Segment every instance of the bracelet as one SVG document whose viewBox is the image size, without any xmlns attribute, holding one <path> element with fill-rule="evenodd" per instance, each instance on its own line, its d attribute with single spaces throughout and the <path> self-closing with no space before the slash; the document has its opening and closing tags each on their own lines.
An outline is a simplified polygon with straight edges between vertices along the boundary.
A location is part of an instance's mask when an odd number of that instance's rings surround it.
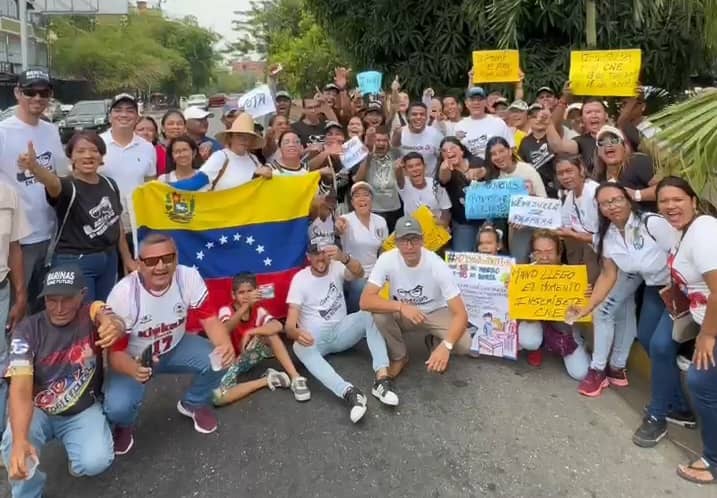
<svg viewBox="0 0 717 498">
<path fill-rule="evenodd" d="M 351 256 L 347 254 L 346 257 L 347 258 L 343 261 L 341 262 L 345 265 L 346 265 L 350 262 L 351 258 Z"/>
</svg>

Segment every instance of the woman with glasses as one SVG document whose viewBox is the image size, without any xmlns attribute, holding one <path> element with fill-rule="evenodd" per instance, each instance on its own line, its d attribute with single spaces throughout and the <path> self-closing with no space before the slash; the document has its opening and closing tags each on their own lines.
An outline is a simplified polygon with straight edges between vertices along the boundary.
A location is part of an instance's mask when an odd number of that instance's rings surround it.
<svg viewBox="0 0 717 498">
<path fill-rule="evenodd" d="M 191 179 L 197 174 L 200 163 L 200 159 L 198 147 L 195 141 L 190 137 L 186 135 L 182 135 L 171 140 L 167 148 L 167 162 L 166 173 L 157 178 L 164 183 L 173 183 L 182 180 Z"/>
<path fill-rule="evenodd" d="M 667 434 L 667 421 L 687 427 L 695 427 L 695 419 L 683 394 L 676 360 L 679 346 L 672 338 L 673 323 L 660 295 L 660 290 L 669 283 L 668 254 L 678 241 L 678 233 L 665 218 L 657 214 L 641 212 L 636 202 L 630 199 L 627 189 L 618 183 L 607 182 L 600 185 L 596 193 L 600 213 L 595 245 L 602 264 L 602 270 L 595 284 L 589 303 L 581 310 L 571 310 L 581 317 L 593 312 L 595 340 L 591 369 L 578 391 L 587 396 L 598 396 L 606 386 L 628 386 L 625 367 L 635 335 L 651 358 L 651 400 L 642 424 L 633 435 L 633 442 L 640 447 L 653 447 Z M 640 316 L 639 327 L 635 322 L 635 291 L 644 280 L 646 286 Z"/>
<path fill-rule="evenodd" d="M 291 130 L 283 132 L 278 139 L 279 148 L 278 153 L 276 158 L 269 163 L 275 175 L 280 176 L 300 176 L 309 173 L 308 161 L 303 156 L 304 148 L 302 145 L 301 140 L 298 134 Z"/>
</svg>

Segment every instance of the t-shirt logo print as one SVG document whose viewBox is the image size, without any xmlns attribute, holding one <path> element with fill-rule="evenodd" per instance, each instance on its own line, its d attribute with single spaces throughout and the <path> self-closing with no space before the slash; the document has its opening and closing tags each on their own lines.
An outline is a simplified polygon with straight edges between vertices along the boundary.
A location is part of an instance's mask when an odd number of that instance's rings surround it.
<svg viewBox="0 0 717 498">
<path fill-rule="evenodd" d="M 115 212 L 108 196 L 103 196 L 98 204 L 89 210 L 89 214 L 94 220 L 93 226 L 88 225 L 84 225 L 83 228 L 84 233 L 91 239 L 95 238 L 103 234 L 116 222 L 119 217 Z"/>
<path fill-rule="evenodd" d="M 341 307 L 341 302 L 343 299 L 343 295 L 332 281 L 329 286 L 326 296 L 321 300 L 319 313 L 322 318 L 327 321 L 331 319 Z"/>
<path fill-rule="evenodd" d="M 46 151 L 36 156 L 36 159 L 39 165 L 40 166 L 51 171 L 53 170 L 52 153 L 51 151 Z M 26 185 L 31 185 L 36 183 L 35 176 L 30 173 L 26 170 L 19 170 L 16 177 L 18 182 L 23 183 Z"/>
<path fill-rule="evenodd" d="M 417 306 L 422 305 L 428 303 L 431 299 L 427 296 L 423 295 L 423 285 L 418 285 L 412 289 L 397 289 L 396 291 L 399 301 Z"/>
</svg>

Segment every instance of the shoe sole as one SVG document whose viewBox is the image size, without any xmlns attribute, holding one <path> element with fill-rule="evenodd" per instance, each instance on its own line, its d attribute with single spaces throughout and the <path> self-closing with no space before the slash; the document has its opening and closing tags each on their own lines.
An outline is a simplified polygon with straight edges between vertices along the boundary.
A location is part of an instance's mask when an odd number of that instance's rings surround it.
<svg viewBox="0 0 717 498">
<path fill-rule="evenodd" d="M 380 396 L 378 392 L 375 388 L 372 388 L 372 392 L 371 390 L 372 395 L 385 405 L 390 406 L 398 406 L 398 401 L 394 404 L 383 400 Z"/>
<path fill-rule="evenodd" d="M 633 436 L 632 440 L 635 445 L 642 448 L 650 448 L 655 447 L 667 434 L 666 429 L 657 439 L 653 440 L 644 440 Z"/>
<path fill-rule="evenodd" d="M 355 420 L 352 419 L 350 415 L 350 418 L 351 420 L 354 424 L 359 422 L 365 415 L 367 411 L 367 406 L 363 405 L 365 406 L 362 406 L 363 410 L 360 416 Z"/>
<path fill-rule="evenodd" d="M 120 451 L 114 450 L 114 454 L 117 456 L 122 456 L 127 454 L 133 448 L 134 444 L 134 437 L 132 436 L 130 440 L 130 442 L 126 449 L 124 451 Z"/>
<path fill-rule="evenodd" d="M 591 392 L 587 392 L 583 390 L 578 389 L 578 392 L 582 395 L 589 397 L 598 397 L 604 389 L 608 388 L 609 387 L 609 383 L 607 379 L 605 379 L 598 388 L 597 390 Z"/>
<path fill-rule="evenodd" d="M 294 391 L 294 396 L 297 402 L 305 402 L 310 400 L 311 398 L 311 393 L 309 392 L 305 394 L 298 394 Z"/>
<path fill-rule="evenodd" d="M 207 430 L 200 427 L 197 423 L 192 412 L 190 412 L 183 407 L 180 400 L 177 404 L 177 409 L 180 414 L 184 416 L 192 419 L 194 427 L 196 431 L 202 434 L 211 434 L 217 430 L 218 426 L 215 426 L 212 430 Z"/>
<path fill-rule="evenodd" d="M 666 421 L 671 424 L 679 426 L 688 429 L 696 429 L 697 427 L 697 422 L 695 421 L 686 421 L 675 419 L 668 417 L 666 417 Z"/>
<path fill-rule="evenodd" d="M 619 379 L 607 378 L 608 382 L 610 386 L 619 387 L 625 387 L 629 386 L 629 383 L 627 379 Z"/>
</svg>

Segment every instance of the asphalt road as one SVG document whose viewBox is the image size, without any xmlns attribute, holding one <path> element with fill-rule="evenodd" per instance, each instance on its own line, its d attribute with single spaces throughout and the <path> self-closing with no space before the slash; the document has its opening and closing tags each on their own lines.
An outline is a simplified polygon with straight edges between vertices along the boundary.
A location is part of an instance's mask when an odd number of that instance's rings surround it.
<svg viewBox="0 0 717 498">
<path fill-rule="evenodd" d="M 96 478 L 73 478 L 68 475 L 66 458 L 60 446 L 52 445 L 41 455 L 41 466 L 48 474 L 47 498 L 142 497 L 165 498 L 264 497 L 532 497 L 714 497 L 714 489 L 687 484 L 675 475 L 675 465 L 688 457 L 667 439 L 654 450 L 639 449 L 629 439 L 641 416 L 612 390 L 595 400 L 578 396 L 575 383 L 567 377 L 559 360 L 550 357 L 539 370 L 524 363 L 487 359 L 453 358 L 449 371 L 441 376 L 426 374 L 423 365 L 426 354 L 421 336 L 409 340 L 411 363 L 396 385 L 402 402 L 397 409 L 389 409 L 370 396 L 368 413 L 358 425 L 351 424 L 345 404 L 310 378 L 312 401 L 299 405 L 288 391 L 262 391 L 247 400 L 219 410 L 220 429 L 208 436 L 195 433 L 189 420 L 176 413 L 175 404 L 189 378 L 165 377 L 153 380 L 138 426 L 135 447 L 130 454 L 118 458 L 108 472 Z M 330 357 L 337 370 L 368 393 L 373 379 L 365 342 L 352 351 Z"/>
</svg>

